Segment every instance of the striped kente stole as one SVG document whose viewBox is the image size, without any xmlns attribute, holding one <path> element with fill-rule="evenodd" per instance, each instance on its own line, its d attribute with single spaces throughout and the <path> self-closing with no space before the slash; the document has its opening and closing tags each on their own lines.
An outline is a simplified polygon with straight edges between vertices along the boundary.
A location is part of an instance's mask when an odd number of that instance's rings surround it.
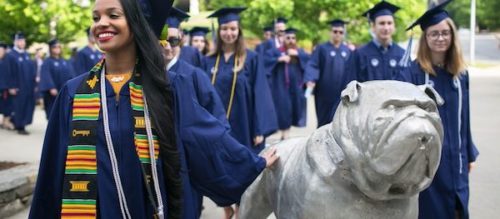
<svg viewBox="0 0 500 219">
<path fill-rule="evenodd" d="M 100 76 L 105 60 L 101 60 L 90 72 L 86 80 L 83 80 L 75 95 L 73 105 L 72 112 L 71 129 L 68 148 L 63 186 L 63 192 L 61 214 L 61 218 L 72 219 L 92 219 L 97 218 L 97 164 L 96 155 L 97 133 L 98 121 L 101 109 L 100 92 Z M 156 200 L 157 196 L 152 178 L 151 160 L 144 116 L 144 101 L 140 75 L 134 72 L 133 78 L 129 83 L 131 106 L 134 119 L 134 142 L 139 161 L 140 160 L 149 200 L 155 210 L 158 205 Z M 158 159 L 159 149 L 158 138 L 153 128 L 154 149 L 155 159 Z"/>
</svg>

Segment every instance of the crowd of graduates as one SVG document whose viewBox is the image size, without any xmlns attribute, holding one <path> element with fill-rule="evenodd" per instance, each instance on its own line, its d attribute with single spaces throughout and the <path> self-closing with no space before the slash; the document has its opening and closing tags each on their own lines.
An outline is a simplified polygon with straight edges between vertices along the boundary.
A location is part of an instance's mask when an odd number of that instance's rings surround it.
<svg viewBox="0 0 500 219">
<path fill-rule="evenodd" d="M 230 130 L 231 137 L 256 155 L 266 147 L 265 138 L 278 131 L 282 140 L 288 138 L 291 126 L 302 127 L 306 125 L 307 98 L 314 95 L 318 127 L 331 123 L 341 92 L 350 81 L 397 80 L 433 86 L 443 97 L 447 104 L 439 107 L 445 130 L 441 165 L 434 182 L 429 189 L 422 193 L 420 203 L 420 218 L 468 218 L 468 165 L 474 162 L 478 153 L 472 141 L 470 133 L 468 97 L 468 77 L 462 60 L 458 52 L 456 30 L 444 7 L 449 1 L 430 9 L 411 26 L 420 25 L 424 33 L 421 40 L 417 60 L 410 61 L 411 51 L 406 51 L 391 39 L 395 30 L 394 17 L 399 7 L 383 0 L 363 14 L 370 22 L 372 40 L 361 47 L 355 48 L 346 44 L 344 40 L 347 22 L 337 18 L 330 22 L 330 41 L 315 46 L 313 52 L 309 54 L 297 45 L 297 29 L 287 26 L 287 19 L 279 17 L 272 21 L 273 27 L 263 28 L 263 41 L 252 50 L 246 48 L 239 14 L 246 9 L 238 7 L 219 9 L 208 17 L 218 19 L 219 25 L 217 31 L 202 27 L 195 27 L 188 31 L 181 30 L 181 23 L 190 17 L 187 13 L 173 7 L 161 26 L 165 25 L 161 32 L 156 33 L 159 38 L 168 78 L 187 77 L 195 91 L 191 99 L 202 107 L 186 117 L 202 114 L 212 122 L 217 121 L 221 128 Z M 103 54 L 95 47 L 96 40 L 103 44 L 113 39 L 113 32 L 97 33 L 88 28 L 88 44 L 68 60 L 62 57 L 61 44 L 55 39 L 48 42 L 49 54 L 44 60 L 37 54 L 34 61 L 26 51 L 26 40 L 21 32 L 15 34 L 12 48 L 0 43 L 0 110 L 3 115 L 2 128 L 15 130 L 20 134 L 29 134 L 25 127 L 32 122 L 36 99 L 43 99 L 44 108 L 49 122 L 72 110 L 55 101 L 59 94 L 60 103 L 77 90 L 76 81 L 93 69 L 100 68 L 100 61 L 114 52 Z M 121 105 L 120 96 L 133 95 L 123 88 L 125 83 L 135 80 L 132 72 L 115 72 L 106 76 L 117 105 Z M 223 195 L 192 182 L 200 194 L 216 200 L 217 205 L 225 206 L 226 217 L 230 218 L 235 212 Z M 33 218 L 44 209 L 45 192 L 39 191 L 35 194 Z M 68 124 L 49 124 L 48 135 Z M 192 203 L 199 203 L 191 210 L 199 212 L 201 198 L 193 194 Z M 216 31 L 214 42 L 209 42 L 206 36 L 211 31 Z M 50 186 L 50 179 L 45 178 L 37 186 Z M 211 133 L 210 122 L 206 122 L 205 132 Z M 44 154 L 54 150 L 44 146 Z M 182 102 L 191 101 L 184 99 L 176 99 L 177 103 Z M 419 55 L 427 48 L 425 58 Z M 117 212 L 107 209 L 110 216 Z M 431 45 L 438 40 L 437 49 Z M 436 26 L 444 28 L 433 31 Z M 57 158 L 63 162 L 65 156 Z M 197 178 L 190 175 L 194 182 Z M 183 133 L 176 133 L 182 138 Z M 41 175 L 44 169 L 42 162 Z"/>
</svg>

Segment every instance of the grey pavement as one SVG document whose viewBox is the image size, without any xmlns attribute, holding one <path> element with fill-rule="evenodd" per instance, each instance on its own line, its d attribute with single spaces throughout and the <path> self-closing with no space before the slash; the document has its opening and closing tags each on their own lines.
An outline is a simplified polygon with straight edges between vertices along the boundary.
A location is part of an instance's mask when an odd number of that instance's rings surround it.
<svg viewBox="0 0 500 219">
<path fill-rule="evenodd" d="M 471 218 L 497 218 L 500 213 L 500 168 L 500 150 L 498 138 L 500 134 L 500 64 L 497 64 L 487 68 L 470 68 L 471 78 L 470 82 L 472 131 L 474 140 L 480 151 L 480 155 L 470 175 L 470 206 Z M 38 107 L 35 114 L 34 124 L 27 128 L 32 134 L 28 136 L 21 136 L 11 131 L 0 129 L 0 161 L 8 161 L 38 163 L 40 156 L 46 122 L 44 112 Z M 315 129 L 316 123 L 313 98 L 308 100 L 308 126 L 304 128 L 292 128 L 291 136 L 307 136 Z M 210 200 L 206 199 L 202 219 L 217 219 L 222 218 L 222 209 L 216 207 Z M 495 41 L 490 39 L 490 46 L 498 49 L 489 51 L 483 55 L 491 57 L 485 61 L 496 63 L 500 63 L 500 52 Z M 25 210 L 8 219 L 27 219 L 28 210 Z M 279 137 L 276 135 L 269 137 L 268 142 L 276 142 Z M 488 47 L 488 45 L 482 45 L 480 49 Z"/>
</svg>

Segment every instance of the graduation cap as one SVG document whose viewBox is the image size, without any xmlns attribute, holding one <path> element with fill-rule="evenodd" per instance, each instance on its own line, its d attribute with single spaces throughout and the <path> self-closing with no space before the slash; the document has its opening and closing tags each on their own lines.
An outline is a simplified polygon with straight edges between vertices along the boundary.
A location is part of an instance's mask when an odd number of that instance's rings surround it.
<svg viewBox="0 0 500 219">
<path fill-rule="evenodd" d="M 298 29 L 296 29 L 292 27 L 288 28 L 285 30 L 286 35 L 287 34 L 294 34 L 298 32 Z"/>
<path fill-rule="evenodd" d="M 378 3 L 370 9 L 363 13 L 362 15 L 369 18 L 370 21 L 374 22 L 376 18 L 380 16 L 389 15 L 393 16 L 400 8 L 400 7 L 385 1 L 382 1 Z"/>
<path fill-rule="evenodd" d="M 344 27 L 347 22 L 340 19 L 335 19 L 328 22 L 332 27 Z"/>
<path fill-rule="evenodd" d="M 175 7 L 173 7 L 170 11 L 170 12 L 166 20 L 166 24 L 167 24 L 169 28 L 179 28 L 179 27 L 182 22 L 190 17 L 188 14 L 181 10 Z"/>
<path fill-rule="evenodd" d="M 273 27 L 269 26 L 267 26 L 263 28 L 263 31 L 266 32 L 271 31 L 272 32 L 273 31 Z"/>
<path fill-rule="evenodd" d="M 450 0 L 447 1 L 443 2 L 428 10 L 412 24 L 405 30 L 407 31 L 413 29 L 416 25 L 420 25 L 421 29 L 424 31 L 429 27 L 439 23 L 449 17 L 448 13 L 444 8 L 452 1 Z"/>
<path fill-rule="evenodd" d="M 282 23 L 287 24 L 288 22 L 288 20 L 287 19 L 282 17 L 279 17 L 275 19 L 275 23 Z"/>
<path fill-rule="evenodd" d="M 205 36 L 209 31 L 210 33 L 210 29 L 205 27 L 194 27 L 189 31 L 189 34 L 191 37 L 196 36 Z"/>
<path fill-rule="evenodd" d="M 59 44 L 59 41 L 58 40 L 54 38 L 55 39 L 52 39 L 46 43 L 49 45 L 50 49 L 51 48 L 57 44 Z"/>
<path fill-rule="evenodd" d="M 6 49 L 7 48 L 7 44 L 4 42 L 0 42 L 0 47 Z"/>
<path fill-rule="evenodd" d="M 167 17 L 171 8 L 172 8 L 173 0 L 139 0 L 139 3 L 144 14 L 150 26 L 154 32 L 157 37 L 160 37 Z"/>
<path fill-rule="evenodd" d="M 222 8 L 209 15 L 208 18 L 218 18 L 218 21 L 219 25 L 227 23 L 233 21 L 240 21 L 240 17 L 239 14 L 247 8 L 244 7 L 225 7 L 227 8 Z"/>
<path fill-rule="evenodd" d="M 23 33 L 24 32 L 19 32 L 21 31 L 15 33 L 13 38 L 15 39 L 13 40 L 25 39 L 25 37 Z"/>
</svg>

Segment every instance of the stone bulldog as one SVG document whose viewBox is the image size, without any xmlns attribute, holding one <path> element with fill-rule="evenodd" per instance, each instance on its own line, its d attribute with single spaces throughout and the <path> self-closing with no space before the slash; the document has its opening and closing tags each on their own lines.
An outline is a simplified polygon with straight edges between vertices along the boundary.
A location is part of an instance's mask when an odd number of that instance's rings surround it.
<svg viewBox="0 0 500 219">
<path fill-rule="evenodd" d="M 291 139 L 276 145 L 280 159 L 272 169 L 265 170 L 248 189 L 242 197 L 240 209 L 240 218 L 247 219 L 266 218 L 273 211 L 278 219 L 362 218 L 392 218 L 396 219 L 417 218 L 418 212 L 418 193 L 429 186 L 439 164 L 443 131 L 436 104 L 442 104 L 442 98 L 430 87 L 418 87 L 408 83 L 393 81 L 373 81 L 362 83 L 352 81 L 342 93 L 342 101 L 337 109 L 332 123 L 316 130 L 308 139 L 302 138 Z"/>
</svg>

